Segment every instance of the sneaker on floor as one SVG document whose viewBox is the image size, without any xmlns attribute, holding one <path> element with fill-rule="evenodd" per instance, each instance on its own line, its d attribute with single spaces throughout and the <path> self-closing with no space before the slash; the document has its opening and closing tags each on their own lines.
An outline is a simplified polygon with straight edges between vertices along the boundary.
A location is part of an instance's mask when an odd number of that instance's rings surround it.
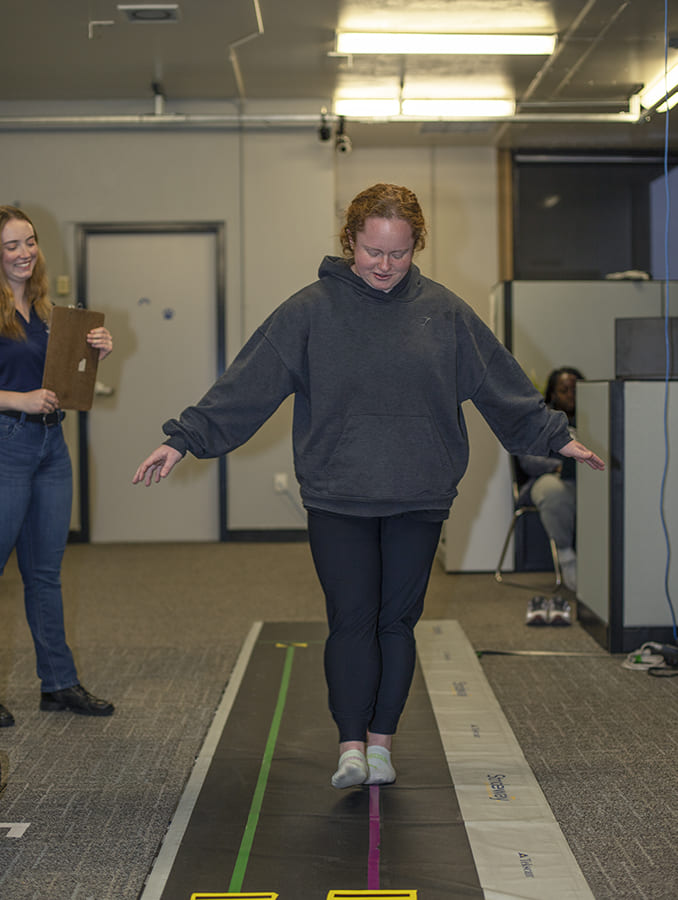
<svg viewBox="0 0 678 900">
<path fill-rule="evenodd" d="M 571 625 L 571 610 L 570 603 L 560 595 L 556 595 L 549 600 L 548 609 L 548 624 L 555 626 L 566 626 Z"/>
<path fill-rule="evenodd" d="M 542 626 L 548 624 L 549 618 L 549 603 L 548 598 L 538 595 L 531 598 L 528 603 L 526 617 L 526 625 L 533 626 Z"/>
</svg>

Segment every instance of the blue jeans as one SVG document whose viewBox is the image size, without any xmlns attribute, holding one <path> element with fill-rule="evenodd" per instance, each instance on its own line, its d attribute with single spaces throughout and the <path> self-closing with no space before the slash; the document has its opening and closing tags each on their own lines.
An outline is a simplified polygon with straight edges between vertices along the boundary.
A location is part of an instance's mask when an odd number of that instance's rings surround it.
<svg viewBox="0 0 678 900">
<path fill-rule="evenodd" d="M 72 476 L 70 458 L 60 425 L 47 426 L 9 417 L 0 413 L 0 575 L 14 547 L 24 586 L 25 611 L 35 647 L 38 673 L 44 693 L 71 687 L 79 682 L 72 655 L 65 638 L 60 569 L 69 531 L 72 496 Z"/>
</svg>

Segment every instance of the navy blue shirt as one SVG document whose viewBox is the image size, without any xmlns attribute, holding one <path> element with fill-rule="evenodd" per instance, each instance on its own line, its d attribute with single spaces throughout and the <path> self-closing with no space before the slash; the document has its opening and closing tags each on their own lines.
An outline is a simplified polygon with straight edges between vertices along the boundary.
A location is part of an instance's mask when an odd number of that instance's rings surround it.
<svg viewBox="0 0 678 900">
<path fill-rule="evenodd" d="M 0 335 L 0 390 L 23 392 L 32 391 L 41 388 L 47 346 L 48 334 L 47 327 L 31 307 L 30 320 L 27 324 L 19 312 L 15 312 L 26 333 L 26 341 L 11 339 Z"/>
</svg>

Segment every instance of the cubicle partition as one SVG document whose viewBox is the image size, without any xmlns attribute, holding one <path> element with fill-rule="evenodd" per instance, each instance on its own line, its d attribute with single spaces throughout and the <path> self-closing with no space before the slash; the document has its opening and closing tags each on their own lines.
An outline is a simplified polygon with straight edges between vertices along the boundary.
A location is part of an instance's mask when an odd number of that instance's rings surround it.
<svg viewBox="0 0 678 900">
<path fill-rule="evenodd" d="M 665 283 L 657 281 L 545 281 L 503 282 L 495 287 L 491 296 L 492 329 L 504 342 L 539 389 L 543 389 L 547 376 L 552 369 L 565 365 L 577 367 L 588 380 L 610 380 L 615 378 L 615 320 L 619 318 L 662 316 L 664 312 Z"/>
<path fill-rule="evenodd" d="M 666 287 L 661 281 L 609 280 L 605 281 L 513 281 L 496 284 L 490 296 L 490 325 L 497 336 L 508 346 L 539 390 L 543 390 L 549 371 L 563 365 L 576 366 L 589 380 L 610 380 L 615 378 L 615 320 L 619 318 L 663 316 Z M 439 558 L 446 571 L 494 571 L 512 513 L 510 471 L 507 456 L 476 411 L 466 403 L 465 413 L 471 441 L 471 455 L 469 469 L 460 487 L 460 496 L 455 502 L 451 518 L 444 529 Z M 521 569 L 539 566 L 524 547 L 519 547 L 518 564 Z M 671 283 L 671 291 L 678 291 L 678 283 Z M 515 559 L 511 548 L 506 560 Z"/>
<path fill-rule="evenodd" d="M 492 327 L 541 391 L 551 370 L 566 364 L 580 369 L 587 380 L 577 387 L 577 436 L 594 447 L 609 463 L 607 474 L 600 475 L 582 467 L 578 470 L 578 598 L 582 619 L 610 651 L 633 649 L 643 639 L 672 639 L 671 611 L 659 584 L 664 576 L 664 550 L 659 518 L 660 481 L 663 467 L 663 381 L 616 381 L 615 340 L 616 320 L 642 318 L 646 329 L 648 316 L 663 320 L 668 296 L 676 296 L 678 284 L 643 280 L 613 280 L 590 282 L 506 282 L 495 286 L 491 298 Z M 671 382 L 670 410 L 678 400 L 676 382 Z M 518 557 L 525 560 L 526 550 L 520 545 Z M 670 491 L 674 508 L 677 500 Z"/>
<path fill-rule="evenodd" d="M 678 601 L 678 573 L 675 563 L 670 567 L 669 544 L 678 536 L 678 478 L 666 447 L 678 447 L 678 380 L 617 380 L 579 384 L 577 397 L 578 437 L 607 460 L 607 471 L 602 474 L 581 466 L 578 471 L 577 496 L 578 615 L 583 625 L 611 652 L 630 652 L 648 641 L 676 644 L 674 603 Z"/>
</svg>

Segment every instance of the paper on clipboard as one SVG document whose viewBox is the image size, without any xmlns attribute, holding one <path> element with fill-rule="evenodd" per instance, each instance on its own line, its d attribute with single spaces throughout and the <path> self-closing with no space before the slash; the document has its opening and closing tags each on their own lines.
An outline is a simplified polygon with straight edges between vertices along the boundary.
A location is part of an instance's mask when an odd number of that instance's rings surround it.
<svg viewBox="0 0 678 900">
<path fill-rule="evenodd" d="M 86 340 L 86 334 L 94 328 L 103 326 L 105 314 L 86 309 L 54 306 L 52 310 L 42 387 L 54 391 L 58 397 L 61 409 L 86 411 L 92 407 L 99 355 L 99 350 L 90 346 Z"/>
</svg>

